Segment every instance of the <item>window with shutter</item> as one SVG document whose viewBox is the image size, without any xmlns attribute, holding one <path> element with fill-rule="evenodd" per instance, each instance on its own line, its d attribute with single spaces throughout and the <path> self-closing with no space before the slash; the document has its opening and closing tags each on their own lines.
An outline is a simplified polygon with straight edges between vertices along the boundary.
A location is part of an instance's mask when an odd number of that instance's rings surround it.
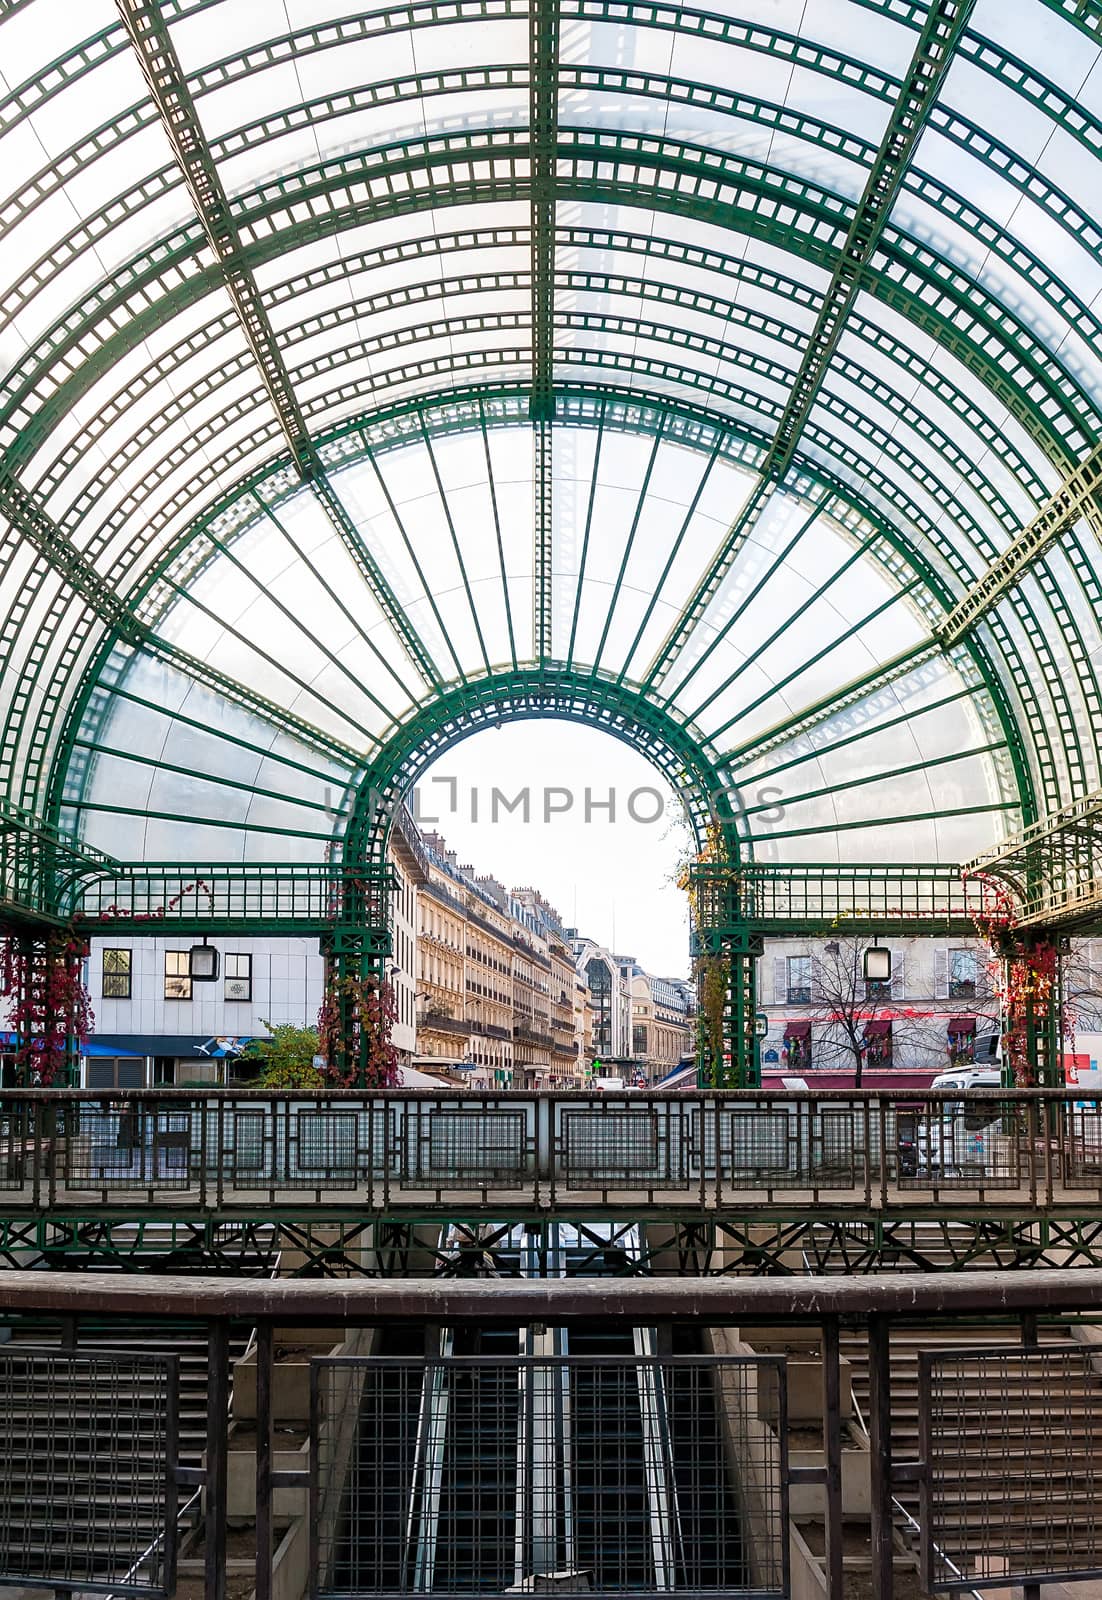
<svg viewBox="0 0 1102 1600">
<path fill-rule="evenodd" d="M 934 973 L 935 977 L 934 994 L 936 999 L 947 999 L 949 995 L 949 950 L 939 948 L 934 951 Z"/>
<path fill-rule="evenodd" d="M 899 1000 L 904 998 L 905 992 L 904 967 L 904 956 L 902 952 L 896 951 L 892 953 L 890 994 L 892 1000 Z"/>
<path fill-rule="evenodd" d="M 949 999 L 974 999 L 977 991 L 977 973 L 978 963 L 977 954 L 972 948 L 960 948 L 949 951 Z"/>
<path fill-rule="evenodd" d="M 787 1001 L 787 962 L 785 957 L 775 957 L 773 964 L 773 1002 L 778 1005 L 784 1005 Z"/>
<path fill-rule="evenodd" d="M 788 1004 L 797 1005 L 810 1004 L 812 996 L 812 963 L 810 955 L 791 956 L 787 960 L 787 990 L 786 999 Z"/>
</svg>

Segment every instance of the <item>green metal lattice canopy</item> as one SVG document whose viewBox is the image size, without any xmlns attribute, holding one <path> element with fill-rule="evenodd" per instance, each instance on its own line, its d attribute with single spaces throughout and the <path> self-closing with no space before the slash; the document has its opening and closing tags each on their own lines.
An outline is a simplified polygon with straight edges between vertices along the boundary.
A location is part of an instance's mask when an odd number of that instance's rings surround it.
<svg viewBox="0 0 1102 1600">
<path fill-rule="evenodd" d="M 599 723 L 653 755 L 696 808 L 709 784 L 785 788 L 783 827 L 742 812 L 737 848 L 764 861 L 959 862 L 1101 784 L 1099 550 L 1102 65 L 1100 0 L 746 0 L 700 7 L 631 0 L 438 0 L 351 12 L 345 0 L 0 0 L 0 796 L 90 847 L 127 861 L 321 861 L 367 785 L 402 785 L 419 760 L 490 716 L 550 712 Z"/>
</svg>

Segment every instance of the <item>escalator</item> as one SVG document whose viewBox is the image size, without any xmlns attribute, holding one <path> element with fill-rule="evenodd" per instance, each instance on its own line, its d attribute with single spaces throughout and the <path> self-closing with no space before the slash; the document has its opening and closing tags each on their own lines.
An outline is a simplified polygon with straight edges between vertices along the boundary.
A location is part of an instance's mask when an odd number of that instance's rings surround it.
<svg viewBox="0 0 1102 1600">
<path fill-rule="evenodd" d="M 339 1532 L 318 1593 L 339 1596 L 402 1592 L 465 1595 L 548 1590 L 621 1593 L 726 1590 L 748 1585 L 738 1504 L 731 1485 L 714 1367 L 659 1359 L 656 1329 L 547 1328 L 536 1326 L 499 1329 L 391 1329 L 377 1352 L 388 1359 L 363 1365 L 356 1438 L 341 1488 Z M 567 1227 L 539 1238 L 519 1228 L 511 1242 L 520 1276 L 565 1276 L 580 1245 Z"/>
</svg>

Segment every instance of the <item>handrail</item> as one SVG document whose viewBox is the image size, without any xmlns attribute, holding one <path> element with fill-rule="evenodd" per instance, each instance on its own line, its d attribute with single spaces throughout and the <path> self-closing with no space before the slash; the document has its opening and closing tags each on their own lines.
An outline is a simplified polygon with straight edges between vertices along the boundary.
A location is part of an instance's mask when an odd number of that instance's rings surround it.
<svg viewBox="0 0 1102 1600">
<path fill-rule="evenodd" d="M 897 1496 L 893 1495 L 891 1502 L 893 1508 L 915 1533 L 922 1534 L 922 1526 Z M 936 1542 L 932 1542 L 932 1550 L 957 1578 L 966 1579 L 966 1574 L 951 1559 Z M 870 1431 L 867 1425 L 856 1394 L 851 1396 L 854 1416 L 860 1431 L 866 1441 L 870 1441 Z M 973 1600 L 987 1600 L 977 1589 L 964 1589 L 962 1593 L 971 1596 Z"/>
<path fill-rule="evenodd" d="M 110 1580 L 124 1586 L 130 1584 L 145 1563 L 165 1542 L 167 1530 L 162 1529 L 146 1549 L 133 1563 L 122 1577 Z M 201 1503 L 204 1490 L 200 1487 L 194 1491 L 178 1509 L 176 1516 L 176 1528 L 181 1530 L 193 1508 Z M 234 1368 L 230 1369 L 227 1408 L 228 1415 L 232 1421 L 234 1401 Z M 250 1332 L 243 1356 L 244 1360 L 256 1346 L 258 1329 L 254 1326 Z M 280 1269 L 282 1252 L 276 1251 L 268 1278 L 276 1278 Z M 112 1591 L 104 1596 L 102 1600 L 124 1600 L 121 1592 Z"/>
<path fill-rule="evenodd" d="M 530 1280 L 497 1278 L 490 1280 L 293 1279 L 140 1277 L 84 1272 L 65 1275 L 21 1270 L 0 1271 L 0 1312 L 135 1315 L 151 1318 L 251 1318 L 370 1324 L 398 1319 L 447 1324 L 460 1321 L 503 1324 L 619 1320 L 645 1324 L 685 1315 L 711 1325 L 735 1324 L 755 1318 L 821 1321 L 825 1317 L 899 1316 L 965 1312 L 1084 1311 L 1102 1308 L 1102 1268 L 1083 1267 L 1024 1272 L 1007 1270 L 803 1277 Z"/>
</svg>

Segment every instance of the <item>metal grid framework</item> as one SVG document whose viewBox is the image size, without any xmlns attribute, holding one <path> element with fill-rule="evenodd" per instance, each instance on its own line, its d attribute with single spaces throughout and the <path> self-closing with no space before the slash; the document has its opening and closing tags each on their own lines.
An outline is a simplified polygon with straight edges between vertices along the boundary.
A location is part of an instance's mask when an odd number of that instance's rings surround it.
<svg viewBox="0 0 1102 1600">
<path fill-rule="evenodd" d="M 49 828 L 122 858 L 319 862 L 344 838 L 368 775 L 405 772 L 412 729 L 426 750 L 483 724 L 455 718 L 457 694 L 489 717 L 572 713 L 601 727 L 609 716 L 688 780 L 699 838 L 712 774 L 745 798 L 724 825 L 733 859 L 801 857 L 811 837 L 840 860 L 962 860 L 1092 792 L 1102 778 L 1097 252 L 1098 114 L 1077 92 L 1101 39 L 1095 0 L 1028 0 L 1008 22 L 963 0 L 847 0 L 808 11 L 800 26 L 633 0 L 452 0 L 423 9 L 401 4 L 274 33 L 263 7 L 227 26 L 209 0 L 123 0 L 101 31 L 31 0 L 0 7 L 3 276 L 0 404 L 0 795 Z M 755 797 L 783 773 L 784 819 Z"/>
<path fill-rule="evenodd" d="M 58 1249 L 73 1218 L 106 1224 L 157 1217 L 217 1221 L 296 1215 L 308 1204 L 312 1221 L 447 1216 L 565 1218 L 592 1216 L 802 1216 L 827 1203 L 836 1218 L 970 1217 L 978 1205 L 993 1224 L 1043 1217 L 1094 1223 L 1102 1216 L 1102 1096 L 1078 1090 L 903 1091 L 631 1095 L 458 1095 L 339 1092 L 307 1099 L 293 1094 L 171 1091 L 31 1091 L 0 1096 L 0 1214 L 14 1230 L 22 1219 L 37 1219 Z"/>
<path fill-rule="evenodd" d="M 788 1592 L 785 1364 L 779 1357 L 658 1358 L 639 1356 L 609 1356 L 320 1359 L 312 1362 L 312 1594 L 337 1600 L 418 1592 L 491 1595 L 549 1586 L 562 1593 L 655 1593 L 778 1597 Z M 762 1423 L 763 1414 L 781 1421 L 776 1432 Z"/>
<path fill-rule="evenodd" d="M 0 1462 L 0 1576 L 4 1584 L 166 1598 L 175 1592 L 178 1420 L 178 1358 L 110 1352 L 86 1354 L 6 1344 L 0 1352 L 0 1414 L 3 1418 L 4 1448 Z"/>
<path fill-rule="evenodd" d="M 959 1353 L 920 1352 L 919 1360 L 920 1452 L 925 1465 L 921 1511 L 923 1586 L 928 1592 L 1002 1588 L 1014 1583 L 1097 1578 L 1102 1572 L 1102 1520 L 1099 1515 L 1099 1453 L 1102 1442 L 1102 1381 L 1089 1348 L 981 1349 Z"/>
<path fill-rule="evenodd" d="M 1009 893 L 1017 909 L 1016 923 L 1022 927 L 1072 933 L 1095 926 L 1102 906 L 1102 789 L 1091 792 L 1006 839 L 1003 843 L 966 863 L 963 870 L 977 903 L 982 906 L 990 899 L 992 889 Z"/>
</svg>

